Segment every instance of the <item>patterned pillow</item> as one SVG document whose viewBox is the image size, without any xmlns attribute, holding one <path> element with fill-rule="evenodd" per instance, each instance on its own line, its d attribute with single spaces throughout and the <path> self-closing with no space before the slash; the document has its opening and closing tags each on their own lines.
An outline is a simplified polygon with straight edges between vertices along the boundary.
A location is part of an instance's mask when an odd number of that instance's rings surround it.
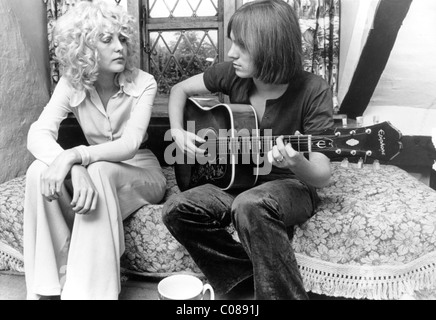
<svg viewBox="0 0 436 320">
<path fill-rule="evenodd" d="M 25 177 L 24 176 L 12 180 L 6 183 L 0 185 L 0 270 L 9 270 L 23 272 L 24 268 L 22 252 L 23 252 L 22 238 L 23 230 L 23 208 L 25 185 Z"/>
<path fill-rule="evenodd" d="M 188 253 L 183 246 L 178 243 L 166 228 L 162 221 L 162 214 L 163 204 L 158 205 L 146 205 L 128 218 L 124 223 L 125 230 L 126 252 L 123 256 L 121 262 L 122 267 L 128 272 L 134 273 L 151 275 L 159 277 L 178 272 L 188 272 L 199 274 L 201 273 Z M 167 179 L 167 190 L 164 201 L 174 194 L 180 192 L 177 185 L 173 168 L 164 166 L 163 171 Z"/>
<path fill-rule="evenodd" d="M 187 252 L 170 234 L 161 221 L 161 212 L 164 204 L 159 205 L 146 205 L 124 222 L 126 243 L 126 251 L 122 259 L 122 265 L 126 272 L 134 272 L 145 273 L 159 277 L 168 274 L 181 271 L 196 273 L 201 273 Z M 25 183 L 25 175 L 0 185 L 0 271 L 9 271 L 24 272 L 23 251 L 23 210 Z M 166 194 L 164 200 L 180 190 L 177 187 L 173 168 L 164 166 L 163 171 L 168 180 Z"/>
<path fill-rule="evenodd" d="M 131 216 L 124 222 L 126 245 L 126 252 L 122 258 L 121 263 L 125 271 L 129 273 L 151 276 L 162 277 L 179 272 L 192 273 L 202 277 L 202 274 L 184 247 L 178 243 L 170 233 L 162 222 L 162 214 L 163 204 L 159 205 L 146 205 Z M 163 171 L 167 179 L 167 190 L 164 201 L 176 193 L 180 192 L 176 182 L 175 174 L 172 167 L 164 167 Z M 236 232 L 232 225 L 227 230 L 236 238 Z"/>
<path fill-rule="evenodd" d="M 330 186 L 319 190 L 322 202 L 315 216 L 303 225 L 296 227 L 293 243 L 299 265 L 307 290 L 319 294 L 358 299 L 398 299 L 406 295 L 427 299 L 434 296 L 436 287 L 436 192 L 399 168 L 392 166 L 383 166 L 378 170 L 366 165 L 362 170 L 354 167 L 345 168 L 337 163 L 332 163 L 333 177 Z M 161 221 L 162 205 L 146 205 L 125 221 L 126 252 L 121 261 L 124 272 L 142 275 L 162 277 L 179 271 L 202 274 L 187 252 L 170 234 Z M 0 270 L 23 271 L 22 252 L 22 218 L 25 177 L 20 177 L 0 186 Z M 164 172 L 168 180 L 166 199 L 179 190 L 176 184 L 173 168 L 165 167 Z M 228 231 L 237 238 L 235 231 L 231 226 Z"/>
<path fill-rule="evenodd" d="M 400 299 L 404 294 L 413 295 L 415 290 L 436 289 L 436 192 L 406 172 L 394 166 L 383 166 L 379 171 L 370 166 L 364 166 L 362 170 L 354 167 L 345 168 L 333 163 L 334 176 L 330 185 L 319 191 L 322 201 L 317 213 L 311 220 L 296 229 L 293 243 L 295 248 L 297 258 L 307 289 L 316 293 L 360 299 L 364 297 L 370 299 Z"/>
</svg>

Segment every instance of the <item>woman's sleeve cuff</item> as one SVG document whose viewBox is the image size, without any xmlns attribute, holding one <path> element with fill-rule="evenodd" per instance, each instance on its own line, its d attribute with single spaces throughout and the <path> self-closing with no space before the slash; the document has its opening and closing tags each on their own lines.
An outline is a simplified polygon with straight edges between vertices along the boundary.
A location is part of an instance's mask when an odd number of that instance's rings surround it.
<svg viewBox="0 0 436 320">
<path fill-rule="evenodd" d="M 79 147 L 75 147 L 75 148 L 79 153 L 81 157 L 81 165 L 84 166 L 88 166 L 90 163 L 90 156 L 86 146 L 77 146 Z"/>
</svg>

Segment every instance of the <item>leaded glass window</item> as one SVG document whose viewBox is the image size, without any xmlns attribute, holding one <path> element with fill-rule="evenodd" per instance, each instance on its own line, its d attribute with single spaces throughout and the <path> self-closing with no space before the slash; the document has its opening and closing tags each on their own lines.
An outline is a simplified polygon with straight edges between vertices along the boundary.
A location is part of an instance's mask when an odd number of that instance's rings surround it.
<svg viewBox="0 0 436 320">
<path fill-rule="evenodd" d="M 218 0 L 150 0 L 149 3 L 149 18 L 163 18 L 186 17 L 207 17 L 214 16 L 218 15 Z"/>
<path fill-rule="evenodd" d="M 226 24 L 233 13 L 238 7 L 253 0 L 142 0 L 144 10 L 143 19 L 144 51 L 142 67 L 155 76 L 159 86 L 159 93 L 158 98 L 167 96 L 173 85 L 187 78 L 202 72 L 211 65 L 224 60 L 230 47 L 225 35 Z M 340 0 L 283 0 L 295 9 L 300 19 L 300 24 L 303 37 L 304 66 L 305 70 L 321 75 L 331 84 L 335 97 L 337 93 L 339 53 Z"/>
<path fill-rule="evenodd" d="M 144 42 L 144 66 L 147 71 L 154 75 L 158 84 L 158 96 L 163 97 L 168 95 L 172 86 L 181 81 L 192 76 L 203 72 L 211 65 L 223 60 L 223 42 L 224 38 L 223 17 L 223 0 L 145 0 L 146 4 L 144 18 L 145 37 Z"/>
</svg>

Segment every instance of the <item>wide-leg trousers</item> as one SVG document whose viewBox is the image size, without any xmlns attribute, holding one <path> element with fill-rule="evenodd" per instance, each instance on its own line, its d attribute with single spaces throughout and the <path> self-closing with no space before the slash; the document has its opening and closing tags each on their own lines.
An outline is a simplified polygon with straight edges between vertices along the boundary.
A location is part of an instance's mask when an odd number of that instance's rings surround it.
<svg viewBox="0 0 436 320">
<path fill-rule="evenodd" d="M 248 278 L 253 277 L 255 299 L 267 300 L 308 299 L 292 246 L 293 227 L 303 223 L 312 217 L 319 200 L 316 194 L 306 185 L 295 179 L 278 179 L 272 181 L 268 181 L 237 195 L 228 193 L 212 185 L 203 185 L 173 196 L 165 203 L 163 211 L 163 220 L 169 231 L 187 250 L 214 288 L 216 293 L 225 294 Z M 226 230 L 232 222 L 239 236 L 240 242 L 236 241 Z"/>
<path fill-rule="evenodd" d="M 28 299 L 37 299 L 41 296 L 55 296 L 60 295 L 63 300 L 117 300 L 121 290 L 120 271 L 120 259 L 125 250 L 123 220 L 145 204 L 156 204 L 162 200 L 166 189 L 166 181 L 156 157 L 148 150 L 140 150 L 138 154 L 131 160 L 120 163 L 98 162 L 91 164 L 87 169 L 98 193 L 97 209 L 86 215 L 74 215 L 69 204 L 72 199 L 68 186 L 69 181 L 65 182 L 62 189 L 63 196 L 57 201 L 49 202 L 41 195 L 41 173 L 47 169 L 47 165 L 37 160 L 27 170 L 24 212 L 24 264 Z"/>
</svg>

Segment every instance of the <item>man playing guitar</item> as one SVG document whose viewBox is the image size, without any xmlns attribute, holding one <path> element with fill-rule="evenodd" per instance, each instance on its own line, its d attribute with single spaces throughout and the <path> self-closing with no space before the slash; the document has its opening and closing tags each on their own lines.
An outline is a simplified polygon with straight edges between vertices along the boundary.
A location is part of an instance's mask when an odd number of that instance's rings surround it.
<svg viewBox="0 0 436 320">
<path fill-rule="evenodd" d="M 303 223 L 312 217 L 319 202 L 316 189 L 327 185 L 331 176 L 330 161 L 326 155 L 316 152 L 305 154 L 299 152 L 283 139 L 283 135 L 294 134 L 315 135 L 333 127 L 333 102 L 331 88 L 322 78 L 303 70 L 301 36 L 298 19 L 293 10 L 286 2 L 279 0 L 261 0 L 248 3 L 237 10 L 229 22 L 228 35 L 233 43 L 228 54 L 231 61 L 217 64 L 200 74 L 173 86 L 169 102 L 169 113 L 173 138 L 178 147 L 190 157 L 194 157 L 205 151 L 196 145 L 207 142 L 201 137 L 185 130 L 184 115 L 185 103 L 188 97 L 220 92 L 228 96 L 231 103 L 251 105 L 256 115 L 260 131 L 270 130 L 278 138 L 267 156 L 273 167 L 269 174 L 259 176 L 254 187 L 244 190 L 224 190 L 212 184 L 206 184 L 188 189 L 174 196 L 165 204 L 163 220 L 169 230 L 179 242 L 183 244 L 218 294 L 232 294 L 240 284 L 254 282 L 255 299 L 308 299 L 297 264 L 292 246 L 292 232 L 295 225 Z M 237 230 L 240 242 L 235 241 L 225 229 L 232 222 Z"/>
</svg>

